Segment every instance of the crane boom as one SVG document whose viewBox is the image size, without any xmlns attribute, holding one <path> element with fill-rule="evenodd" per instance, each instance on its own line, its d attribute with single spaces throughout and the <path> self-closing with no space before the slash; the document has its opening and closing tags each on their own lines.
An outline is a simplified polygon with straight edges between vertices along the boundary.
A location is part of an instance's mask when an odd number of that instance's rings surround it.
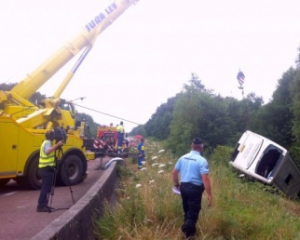
<svg viewBox="0 0 300 240">
<path fill-rule="evenodd" d="M 98 35 L 102 32 L 116 19 L 130 6 L 138 0 L 116 0 L 111 3 L 102 11 L 84 26 L 81 29 L 78 34 L 59 49 L 49 58 L 32 72 L 26 76 L 26 78 L 16 85 L 14 87 L 11 91 L 15 93 L 21 97 L 27 99 L 30 97 L 60 69 L 84 48 L 91 48 L 93 45 Z M 55 95 L 58 97 L 66 87 L 69 81 L 66 82 L 58 91 Z M 75 71 L 78 68 L 74 68 Z M 72 72 L 73 74 L 76 72 Z"/>
</svg>

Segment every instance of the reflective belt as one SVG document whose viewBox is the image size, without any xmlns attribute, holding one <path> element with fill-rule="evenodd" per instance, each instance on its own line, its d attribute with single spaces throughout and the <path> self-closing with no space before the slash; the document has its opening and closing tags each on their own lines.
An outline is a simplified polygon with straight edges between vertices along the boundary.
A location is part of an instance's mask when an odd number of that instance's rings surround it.
<svg viewBox="0 0 300 240">
<path fill-rule="evenodd" d="M 51 153 L 47 155 L 44 151 L 45 144 L 47 143 L 47 140 L 45 140 L 42 145 L 40 150 L 40 154 L 39 163 L 38 167 L 41 168 L 49 166 L 54 167 L 55 165 L 55 156 L 54 152 Z"/>
</svg>

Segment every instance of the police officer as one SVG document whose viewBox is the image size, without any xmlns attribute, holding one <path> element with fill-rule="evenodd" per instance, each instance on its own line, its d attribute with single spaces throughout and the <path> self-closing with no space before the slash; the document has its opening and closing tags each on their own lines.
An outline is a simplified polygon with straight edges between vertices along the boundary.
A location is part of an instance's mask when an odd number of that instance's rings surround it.
<svg viewBox="0 0 300 240">
<path fill-rule="evenodd" d="M 55 168 L 55 150 L 62 146 L 63 145 L 63 141 L 59 141 L 54 145 L 52 147 L 52 142 L 54 139 L 54 131 L 50 130 L 52 131 L 47 131 L 45 134 L 46 139 L 42 144 L 40 149 L 40 153 L 39 166 L 38 164 L 40 174 L 42 179 L 42 184 L 40 193 L 38 201 L 37 212 L 51 212 L 52 208 L 48 206 L 49 193 L 50 195 L 52 184 L 53 186 L 53 179 Z"/>
<path fill-rule="evenodd" d="M 172 172 L 172 176 L 175 187 L 181 192 L 182 203 L 184 214 L 184 222 L 181 229 L 187 239 L 191 239 L 195 235 L 196 231 L 196 225 L 201 208 L 202 195 L 205 189 L 208 196 L 208 206 L 212 205 L 212 196 L 211 189 L 210 180 L 208 176 L 209 170 L 209 166 L 207 160 L 200 155 L 203 151 L 203 144 L 202 140 L 197 136 L 192 142 L 191 147 L 191 151 L 180 158 L 177 162 Z M 179 172 L 181 181 L 179 185 Z"/>
</svg>

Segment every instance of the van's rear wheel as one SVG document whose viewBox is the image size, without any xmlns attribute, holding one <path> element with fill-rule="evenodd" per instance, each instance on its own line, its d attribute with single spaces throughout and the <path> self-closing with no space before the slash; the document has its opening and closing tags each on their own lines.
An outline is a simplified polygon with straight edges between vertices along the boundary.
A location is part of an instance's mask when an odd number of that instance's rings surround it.
<svg viewBox="0 0 300 240">
<path fill-rule="evenodd" d="M 77 184 L 82 181 L 83 173 L 83 164 L 80 158 L 76 155 L 70 155 L 66 157 L 66 158 L 62 163 L 62 164 L 60 167 L 60 179 L 63 185 L 73 185 Z"/>
</svg>

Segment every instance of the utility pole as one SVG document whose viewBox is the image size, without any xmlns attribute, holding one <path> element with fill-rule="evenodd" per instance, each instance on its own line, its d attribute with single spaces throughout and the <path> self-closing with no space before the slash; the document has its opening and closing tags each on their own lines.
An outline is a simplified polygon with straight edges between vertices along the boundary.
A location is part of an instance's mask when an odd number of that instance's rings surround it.
<svg viewBox="0 0 300 240">
<path fill-rule="evenodd" d="M 247 131 L 248 125 L 248 110 L 247 101 L 244 98 L 244 87 L 243 85 L 245 80 L 245 76 L 243 72 L 240 69 L 237 75 L 237 79 L 239 84 L 238 88 L 242 91 L 242 100 L 245 100 L 244 102 L 245 102 L 244 114 L 245 120 L 245 127 Z"/>
<path fill-rule="evenodd" d="M 237 75 L 237 79 L 239 84 L 238 88 L 242 91 L 242 96 L 244 100 L 244 88 L 243 83 L 244 85 L 245 76 L 244 74 L 240 69 Z"/>
</svg>

